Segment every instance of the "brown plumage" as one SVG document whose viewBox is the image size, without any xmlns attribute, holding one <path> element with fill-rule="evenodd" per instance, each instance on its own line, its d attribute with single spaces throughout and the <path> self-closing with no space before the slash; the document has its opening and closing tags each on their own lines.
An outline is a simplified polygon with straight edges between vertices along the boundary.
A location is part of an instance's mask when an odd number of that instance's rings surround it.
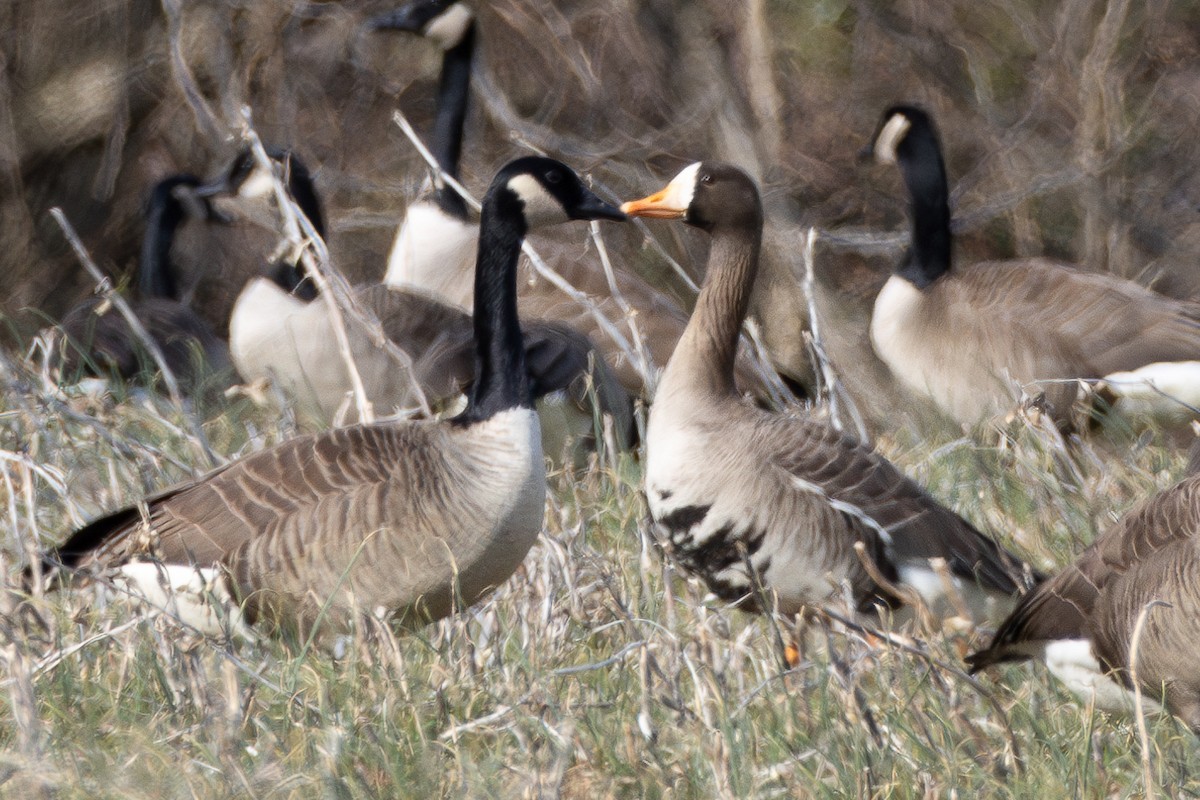
<svg viewBox="0 0 1200 800">
<path fill-rule="evenodd" d="M 159 347 L 167 367 L 180 382 L 182 390 L 190 395 L 209 384 L 223 388 L 233 379 L 233 370 L 226 345 L 194 311 L 179 302 L 163 298 L 151 298 L 132 302 L 131 309 L 152 341 Z M 67 380 L 73 380 L 85 373 L 103 376 L 116 375 L 128 380 L 158 373 L 157 364 L 120 313 L 101 299 L 95 297 L 77 306 L 63 320 L 61 325 L 64 335 L 61 375 Z"/>
<path fill-rule="evenodd" d="M 172 255 L 179 229 L 209 226 L 217 217 L 203 192 L 198 179 L 182 173 L 165 179 L 154 186 L 145 205 L 143 238 L 139 261 L 137 296 L 127 301 L 150 341 L 160 350 L 167 368 L 177 378 L 184 392 L 192 394 L 205 388 L 222 389 L 233 379 L 232 366 L 226 344 L 192 308 L 181 300 Z M 113 304 L 94 296 L 75 306 L 64 318 L 60 326 L 63 335 L 61 375 L 71 381 L 86 373 L 130 379 L 155 375 L 159 369 L 147 349 L 147 343 L 134 333 L 128 322 Z"/>
<path fill-rule="evenodd" d="M 919 292 L 897 283 L 883 289 L 881 300 L 902 292 L 909 296 L 901 318 L 886 316 L 897 307 L 877 304 L 872 329 L 876 348 L 907 386 L 930 395 L 954 420 L 966 425 L 1006 411 L 1014 404 L 1022 387 L 1031 395 L 1043 391 L 1056 419 L 1065 420 L 1080 389 L 1074 378 L 1096 379 L 1157 362 L 1177 361 L 1189 355 L 1200 359 L 1200 307 L 1158 295 L 1136 284 L 1107 274 L 1080 272 L 1043 258 L 1020 261 L 983 262 L 959 267 Z"/>
<path fill-rule="evenodd" d="M 1144 386 L 1151 380 L 1166 392 L 1193 403 L 1200 388 L 1200 306 L 1169 299 L 1129 281 L 1105 274 L 1087 273 L 1041 258 L 953 266 L 947 179 L 940 144 L 931 118 L 921 109 L 899 105 L 885 112 L 873 143 L 877 159 L 899 165 L 911 196 L 912 238 L 910 250 L 877 297 L 871 325 L 871 340 L 878 354 L 901 383 L 932 398 L 943 411 L 965 426 L 1008 411 L 1026 390 L 1031 395 L 1044 391 L 1052 416 L 1063 426 L 1069 422 L 1078 392 L 1077 379 L 1104 380 L 1119 412 L 1137 416 L 1156 416 L 1169 423 L 1188 416 L 1185 407 Z"/>
<path fill-rule="evenodd" d="M 713 238 L 704 285 L 688 326 L 664 374 L 651 412 L 647 433 L 646 491 L 652 515 L 675 557 L 725 599 L 756 606 L 755 582 L 772 594 L 780 609 L 791 614 L 805 605 L 830 601 L 848 585 L 855 606 L 864 610 L 879 603 L 895 606 L 900 598 L 876 581 L 854 550 L 858 542 L 886 581 L 909 586 L 945 611 L 942 588 L 930 561 L 942 558 L 968 601 L 983 612 L 996 601 L 1004 603 L 1024 586 L 1031 571 L 964 520 L 935 501 L 885 459 L 817 418 L 768 413 L 739 399 L 733 383 L 733 358 L 756 271 L 763 219 L 756 187 L 744 173 L 727 165 L 704 162 L 685 169 L 662 192 L 622 207 L 630 215 L 682 219 L 709 232 Z"/>
<path fill-rule="evenodd" d="M 1097 705 L 1112 710 L 1130 710 L 1133 700 L 1123 692 L 1133 687 L 1130 665 L 1130 647 L 1135 624 L 1147 605 L 1159 600 L 1170 605 L 1150 608 L 1139 644 L 1137 674 L 1146 699 L 1164 705 L 1200 734 L 1200 556 L 1200 477 L 1189 477 L 1124 515 L 1067 567 L 1030 593 L 1004 622 L 987 648 L 968 657 L 973 672 L 997 663 L 1038 658 L 1046 660 L 1052 672 L 1086 700 L 1095 691 Z"/>
<path fill-rule="evenodd" d="M 141 569 L 148 559 L 162 567 L 174 587 L 191 570 L 204 570 L 215 594 L 236 598 L 249 621 L 267 620 L 308 633 L 328 612 L 329 626 L 340 630 L 358 614 L 382 610 L 389 618 L 420 622 L 450 613 L 457 597 L 469 605 L 515 571 L 541 529 L 545 491 L 545 469 L 516 304 L 516 268 L 522 239 L 530 225 L 575 219 L 624 219 L 620 212 L 596 198 L 568 167 L 550 159 L 530 157 L 511 162 L 498 173 L 484 201 L 474 320 L 475 377 L 464 412 L 450 421 L 362 425 L 295 439 L 225 466 L 200 479 L 146 499 L 147 525 L 139 507 L 127 508 L 88 524 L 43 560 L 45 568 L 117 569 L 136 580 L 147 597 L 163 594 L 155 571 Z M 201 610 L 196 623 L 208 621 Z"/>
<path fill-rule="evenodd" d="M 148 536 L 136 506 L 104 518 L 79 531 L 58 550 L 56 559 L 76 569 L 93 570 L 147 557 L 169 564 L 221 565 L 249 623 L 267 621 L 309 632 L 328 602 L 329 619 L 340 626 L 353 615 L 383 607 L 417 623 L 449 614 L 457 597 L 467 606 L 502 582 L 515 570 L 540 531 L 544 491 L 540 451 L 529 459 L 528 443 L 509 439 L 503 424 L 466 427 L 426 422 L 403 425 L 357 426 L 299 438 L 240 460 L 199 479 L 145 499 L 153 536 Z M 524 470 L 511 470 L 512 463 L 525 461 Z"/>
</svg>

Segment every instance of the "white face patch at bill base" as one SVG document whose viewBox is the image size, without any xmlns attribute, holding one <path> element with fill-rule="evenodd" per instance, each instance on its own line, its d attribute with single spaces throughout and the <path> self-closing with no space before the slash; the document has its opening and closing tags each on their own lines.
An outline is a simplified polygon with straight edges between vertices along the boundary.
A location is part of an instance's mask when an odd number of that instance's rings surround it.
<svg viewBox="0 0 1200 800">
<path fill-rule="evenodd" d="M 892 115 L 880 132 L 875 142 L 874 153 L 877 160 L 882 163 L 895 163 L 897 159 L 897 149 L 900 143 L 907 134 L 911 127 L 911 121 L 902 113 L 897 113 Z"/>
<path fill-rule="evenodd" d="M 428 23 L 423 34 L 435 42 L 444 50 L 451 49 L 460 43 L 473 17 L 472 12 L 461 3 L 455 3 Z"/>
<path fill-rule="evenodd" d="M 685 168 L 672 179 L 664 191 L 660 205 L 667 208 L 685 212 L 690 206 L 693 199 L 701 163 L 697 162 Z"/>
<path fill-rule="evenodd" d="M 569 217 L 558 200 L 547 191 L 538 180 L 528 174 L 519 174 L 510 179 L 505 186 L 523 202 L 523 215 L 529 228 L 544 226 L 568 221 Z"/>
<path fill-rule="evenodd" d="M 256 164 L 250 174 L 238 189 L 237 196 L 246 199 L 256 199 L 271 196 L 274 192 L 274 176 L 260 164 Z"/>
</svg>

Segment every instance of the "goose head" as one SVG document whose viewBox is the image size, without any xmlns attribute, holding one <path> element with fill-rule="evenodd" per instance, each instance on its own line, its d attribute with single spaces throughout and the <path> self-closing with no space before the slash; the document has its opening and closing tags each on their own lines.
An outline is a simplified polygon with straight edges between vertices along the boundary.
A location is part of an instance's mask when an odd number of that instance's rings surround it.
<svg viewBox="0 0 1200 800">
<path fill-rule="evenodd" d="M 496 211 L 521 220 L 523 233 L 531 229 L 573 220 L 605 219 L 623 221 L 627 217 L 621 210 L 602 200 L 586 187 L 578 175 L 568 166 L 551 158 L 536 156 L 518 158 L 504 166 L 495 177 L 484 201 L 485 210 L 490 204 Z"/>
<path fill-rule="evenodd" d="M 267 165 L 262 164 L 247 146 L 241 150 L 225 170 L 214 180 L 196 189 L 200 197 L 226 196 L 251 203 L 270 202 L 274 197 L 274 185 L 276 178 L 283 182 L 292 198 L 304 213 L 316 232 L 324 238 L 326 233 L 323 215 L 313 176 L 304 163 L 293 151 L 273 148 L 267 149 Z"/>
<path fill-rule="evenodd" d="M 645 198 L 624 203 L 621 210 L 630 216 L 663 219 L 676 219 L 710 232 L 719 227 L 761 228 L 762 222 L 761 200 L 754 182 L 745 172 L 731 165 L 717 162 L 697 162 L 685 168 L 661 190 Z"/>
<path fill-rule="evenodd" d="M 462 42 L 474 21 L 474 14 L 466 5 L 458 0 L 415 0 L 390 13 L 373 18 L 368 25 L 375 30 L 399 30 L 421 35 L 434 41 L 444 50 L 449 50 Z"/>
<path fill-rule="evenodd" d="M 917 107 L 909 105 L 896 105 L 887 109 L 883 114 L 871 140 L 871 145 L 864 153 L 873 156 L 878 163 L 895 164 L 909 159 L 924 133 L 932 129 L 933 123 L 927 112 Z"/>
</svg>

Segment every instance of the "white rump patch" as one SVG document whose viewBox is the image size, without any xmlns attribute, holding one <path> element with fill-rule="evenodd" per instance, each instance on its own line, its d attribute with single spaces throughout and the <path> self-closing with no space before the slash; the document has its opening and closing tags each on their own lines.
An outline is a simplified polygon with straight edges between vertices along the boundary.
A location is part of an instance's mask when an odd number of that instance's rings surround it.
<svg viewBox="0 0 1200 800">
<path fill-rule="evenodd" d="M 897 147 L 911 128 L 911 122 L 905 114 L 895 113 L 881 129 L 874 146 L 874 153 L 877 160 L 883 163 L 897 163 Z"/>
<path fill-rule="evenodd" d="M 169 615 L 209 636 L 236 635 L 247 638 L 254 638 L 241 615 L 240 608 L 228 592 L 223 575 L 219 569 L 180 565 L 169 565 L 150 562 L 131 562 L 121 567 L 119 571 L 131 595 L 157 610 Z"/>
<path fill-rule="evenodd" d="M 957 615 L 964 611 L 974 620 L 999 621 L 1010 611 L 1015 602 L 1013 598 L 1004 594 L 991 592 L 973 580 L 965 580 L 948 572 L 936 569 L 928 562 L 897 565 L 899 583 L 914 590 L 930 610 L 939 617 Z"/>
<path fill-rule="evenodd" d="M 569 217 L 560 202 L 549 193 L 537 179 L 527 174 L 519 174 L 510 179 L 507 184 L 507 188 L 515 193 L 522 202 L 524 217 L 529 228 L 544 226 L 568 221 Z"/>
<path fill-rule="evenodd" d="M 435 295 L 445 301 L 467 309 L 472 305 L 474 269 L 478 243 L 478 225 L 458 219 L 442 210 L 435 202 L 421 201 L 409 206 L 389 255 L 385 284 L 399 288 L 417 288 Z"/>
<path fill-rule="evenodd" d="M 473 17 L 472 12 L 460 2 L 451 6 L 428 23 L 423 34 L 434 41 L 444 50 L 449 50 L 460 43 Z"/>
<path fill-rule="evenodd" d="M 684 211 L 689 208 L 693 199 L 701 163 L 697 162 L 685 168 L 672 179 L 664 191 L 662 205 L 671 209 Z"/>
<path fill-rule="evenodd" d="M 1181 361 L 1177 362 L 1156 362 L 1131 371 L 1114 373 L 1105 377 L 1101 384 L 1115 395 L 1114 412 L 1125 416 L 1142 419 L 1153 419 L 1168 425 L 1184 424 L 1195 416 L 1191 408 L 1200 408 L 1200 361 Z"/>
<path fill-rule="evenodd" d="M 1135 694 L 1104 672 L 1093 651 L 1090 641 L 1083 639 L 1053 641 L 1046 645 L 1044 651 L 1045 662 L 1050 672 L 1075 695 L 1085 702 L 1094 700 L 1096 706 L 1106 711 L 1129 715 L 1135 712 Z M 1161 713 L 1162 708 L 1160 704 L 1143 693 L 1142 701 L 1144 710 L 1148 713 Z"/>
</svg>

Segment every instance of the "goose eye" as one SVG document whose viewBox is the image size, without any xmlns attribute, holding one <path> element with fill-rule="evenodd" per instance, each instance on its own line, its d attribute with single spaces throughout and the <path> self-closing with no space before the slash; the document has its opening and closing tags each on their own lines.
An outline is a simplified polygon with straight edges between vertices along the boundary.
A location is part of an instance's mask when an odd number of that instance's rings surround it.
<svg viewBox="0 0 1200 800">
<path fill-rule="evenodd" d="M 710 185 L 713 180 L 712 175 L 708 173 L 702 173 L 699 180 L 701 184 Z"/>
<path fill-rule="evenodd" d="M 552 185 L 560 183 L 562 179 L 562 173 L 556 169 L 545 174 L 545 178 L 547 183 Z"/>
</svg>

